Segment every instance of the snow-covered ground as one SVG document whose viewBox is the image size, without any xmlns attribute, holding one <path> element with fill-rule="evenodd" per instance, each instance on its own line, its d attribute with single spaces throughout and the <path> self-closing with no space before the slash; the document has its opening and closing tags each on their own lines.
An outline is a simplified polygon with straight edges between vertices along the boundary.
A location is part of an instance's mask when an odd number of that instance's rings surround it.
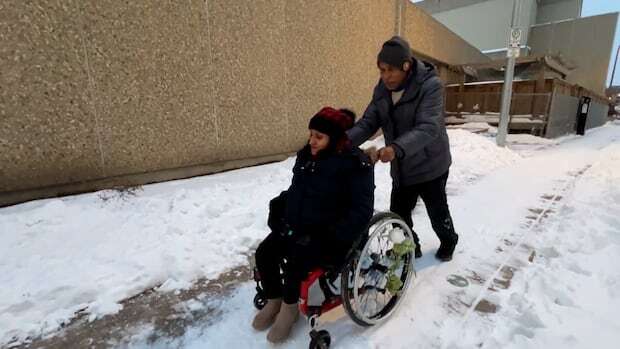
<svg viewBox="0 0 620 349">
<path fill-rule="evenodd" d="M 524 136 L 509 139 L 510 149 L 497 148 L 492 137 L 459 130 L 449 130 L 453 159 L 448 186 L 450 206 L 460 241 L 453 262 L 440 264 L 432 256 L 439 245 L 421 204 L 413 216 L 425 256 L 416 262 L 417 277 L 398 311 L 384 324 L 371 328 L 360 328 L 344 317 L 328 324 L 333 346 L 346 348 L 511 347 L 615 347 L 620 338 L 620 322 L 613 312 L 619 310 L 620 212 L 620 123 L 590 130 L 585 137 L 567 137 L 553 142 Z M 92 320 L 120 309 L 118 302 L 155 285 L 165 290 L 187 287 L 199 277 L 214 278 L 233 267 L 247 263 L 247 256 L 267 233 L 266 220 L 268 201 L 289 185 L 293 158 L 282 162 L 203 177 L 146 186 L 134 191 L 106 191 L 63 198 L 37 201 L 0 209 L 0 346 L 32 336 L 53 333 L 79 311 L 89 313 Z M 214 325 L 191 328 L 183 338 L 147 344 L 148 326 L 128 345 L 135 348 L 157 347 L 218 348 L 226 346 L 256 348 L 268 347 L 264 334 L 251 330 L 253 284 L 244 282 L 232 297 L 217 301 L 221 310 Z M 376 210 L 386 210 L 389 205 L 390 182 L 387 165 L 376 165 Z M 307 348 L 307 327 L 300 320 L 291 339 L 281 348 Z M 468 286 L 458 287 L 448 281 L 465 280 Z M 483 312 L 478 304 L 489 304 L 492 311 Z M 201 307 L 199 301 L 187 308 Z"/>
</svg>

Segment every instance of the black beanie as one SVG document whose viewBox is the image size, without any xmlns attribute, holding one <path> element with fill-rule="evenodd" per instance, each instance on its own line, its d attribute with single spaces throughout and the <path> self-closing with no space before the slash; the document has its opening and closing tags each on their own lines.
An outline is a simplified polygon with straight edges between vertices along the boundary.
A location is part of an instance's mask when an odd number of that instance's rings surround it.
<svg viewBox="0 0 620 349">
<path fill-rule="evenodd" d="M 330 120 L 322 115 L 316 115 L 309 121 L 309 129 L 313 129 L 325 134 L 329 136 L 331 140 L 335 142 L 339 140 L 344 134 L 344 130 L 336 123 L 334 121 Z"/>
<path fill-rule="evenodd" d="M 407 41 L 402 38 L 398 36 L 394 36 L 389 40 L 384 43 L 381 50 L 378 55 L 377 63 L 382 62 L 401 69 L 403 68 L 403 63 L 407 61 L 413 62 L 413 57 L 411 49 Z"/>
<path fill-rule="evenodd" d="M 345 131 L 353 126 L 355 115 L 352 111 L 345 109 L 341 109 L 337 110 L 331 107 L 324 107 L 316 114 L 310 120 L 308 128 L 316 130 L 322 133 L 326 134 L 330 137 L 330 141 L 337 142 L 345 135 Z"/>
<path fill-rule="evenodd" d="M 345 131 L 352 127 L 355 119 L 355 113 L 346 109 L 340 109 L 338 110 L 331 107 L 325 107 L 312 117 L 309 123 L 309 129 L 313 129 L 322 133 L 327 134 L 330 138 L 329 140 L 328 151 L 340 151 L 348 147 L 350 147 L 351 143 Z"/>
</svg>

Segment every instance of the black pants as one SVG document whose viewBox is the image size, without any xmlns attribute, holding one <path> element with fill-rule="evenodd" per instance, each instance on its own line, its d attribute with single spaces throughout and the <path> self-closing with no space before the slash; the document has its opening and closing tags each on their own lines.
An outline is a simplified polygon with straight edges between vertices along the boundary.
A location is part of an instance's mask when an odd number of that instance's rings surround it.
<svg viewBox="0 0 620 349">
<path fill-rule="evenodd" d="M 579 114 L 577 118 L 576 133 L 578 135 L 585 135 L 586 120 L 587 116 L 588 115 Z"/>
<path fill-rule="evenodd" d="M 457 236 L 454 229 L 447 202 L 446 193 L 445 189 L 448 176 L 448 171 L 442 175 L 430 181 L 403 187 L 396 188 L 392 187 L 391 198 L 391 211 L 401 216 L 413 232 L 412 212 L 416 205 L 419 196 L 424 202 L 433 228 L 441 242 L 449 243 L 456 240 Z M 414 233 L 414 239 L 417 245 L 419 245 L 419 237 Z"/>
<path fill-rule="evenodd" d="M 261 283 L 267 299 L 282 298 L 286 304 L 297 303 L 300 295 L 300 284 L 308 275 L 313 268 L 339 265 L 343 263 L 350 246 L 345 246 L 326 239 L 313 239 L 296 236 L 288 237 L 272 231 L 259 245 L 255 255 L 257 268 L 260 274 Z M 281 265 L 283 273 L 280 272 Z"/>
</svg>

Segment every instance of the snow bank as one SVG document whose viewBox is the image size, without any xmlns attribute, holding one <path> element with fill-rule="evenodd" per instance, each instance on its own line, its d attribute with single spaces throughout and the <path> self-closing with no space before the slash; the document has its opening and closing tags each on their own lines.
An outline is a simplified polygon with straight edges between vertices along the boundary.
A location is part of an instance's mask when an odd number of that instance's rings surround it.
<svg viewBox="0 0 620 349">
<path fill-rule="evenodd" d="M 216 175 L 146 186 L 133 192 L 104 191 L 76 196 L 41 201 L 0 209 L 0 305 L 0 344 L 12 339 L 43 334 L 53 331 L 79 311 L 89 314 L 91 319 L 118 311 L 120 301 L 153 286 L 161 285 L 166 290 L 187 287 L 198 277 L 213 278 L 234 266 L 247 263 L 246 255 L 265 235 L 268 200 L 289 184 L 292 160 Z"/>
<path fill-rule="evenodd" d="M 522 157 L 508 148 L 503 148 L 499 147 L 495 144 L 494 139 L 474 134 L 464 130 L 455 129 L 449 131 L 449 135 L 452 155 L 453 159 L 453 165 L 450 170 L 449 183 L 455 186 L 470 182 L 493 171 L 498 168 L 515 163 Z"/>
</svg>

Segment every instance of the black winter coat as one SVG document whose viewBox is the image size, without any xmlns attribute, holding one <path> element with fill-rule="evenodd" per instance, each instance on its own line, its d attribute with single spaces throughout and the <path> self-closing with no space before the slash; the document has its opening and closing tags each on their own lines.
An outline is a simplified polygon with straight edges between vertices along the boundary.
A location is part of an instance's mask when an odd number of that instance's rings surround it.
<svg viewBox="0 0 620 349">
<path fill-rule="evenodd" d="M 397 160 L 391 162 L 391 174 L 395 186 L 407 186 L 432 180 L 444 174 L 451 164 L 451 158 L 449 142 L 445 126 L 443 106 L 444 99 L 443 86 L 434 68 L 430 63 L 415 60 L 414 69 L 405 84 L 405 89 L 401 98 L 394 106 L 392 102 L 391 93 L 380 80 L 374 90 L 372 99 L 363 116 L 347 133 L 354 145 L 359 145 L 368 139 L 381 128 L 385 138 L 386 145 L 396 145 Z"/>
<path fill-rule="evenodd" d="M 373 213 L 374 201 L 374 169 L 368 157 L 356 147 L 339 153 L 320 153 L 316 159 L 312 158 L 308 145 L 298 152 L 294 167 L 292 183 L 288 189 L 270 203 L 270 211 L 281 211 L 283 218 L 283 225 L 275 223 L 278 213 L 270 212 L 269 226 L 276 230 L 285 230 L 281 233 L 297 238 L 307 236 L 312 239 L 350 247 L 364 231 Z"/>
</svg>

